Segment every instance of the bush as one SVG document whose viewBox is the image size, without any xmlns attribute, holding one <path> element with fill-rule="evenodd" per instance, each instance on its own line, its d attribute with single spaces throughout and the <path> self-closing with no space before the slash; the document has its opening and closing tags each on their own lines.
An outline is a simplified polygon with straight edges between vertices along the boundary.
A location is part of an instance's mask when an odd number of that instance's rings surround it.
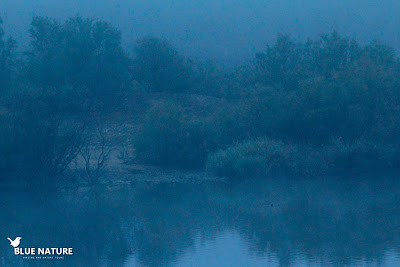
<svg viewBox="0 0 400 267">
<path fill-rule="evenodd" d="M 266 138 L 261 138 L 254 140 L 247 140 L 224 149 L 219 150 L 208 157 L 206 169 L 216 175 L 220 176 L 224 176 L 232 178 L 239 178 L 255 176 L 265 176 L 272 170 L 278 170 L 291 169 L 297 153 L 297 148 L 279 141 L 273 140 Z"/>
<path fill-rule="evenodd" d="M 396 166 L 399 150 L 398 146 L 379 143 L 375 143 L 370 141 L 360 140 L 350 143 L 346 143 L 341 139 L 335 138 L 330 146 L 326 148 L 327 157 L 331 163 L 331 167 L 336 171 L 346 171 L 357 172 L 377 170 L 390 169 Z"/>
<path fill-rule="evenodd" d="M 207 170 L 216 175 L 232 178 L 246 178 L 258 176 L 264 177 L 270 172 L 283 172 L 287 174 L 308 177 L 316 177 L 329 174 L 338 173 L 356 173 L 393 168 L 398 164 L 399 146 L 391 146 L 358 140 L 352 143 L 346 143 L 341 139 L 334 139 L 330 144 L 325 146 L 297 145 L 286 144 L 281 141 L 273 140 L 266 138 L 258 138 L 260 139 L 247 140 L 217 151 L 209 155 L 206 166 Z"/>
<path fill-rule="evenodd" d="M 213 147 L 212 130 L 208 121 L 188 118 L 189 116 L 179 104 L 173 101 L 166 101 L 153 107 L 146 116 L 138 134 L 135 139 L 136 156 L 139 161 L 152 164 L 176 167 L 191 168 L 203 167 L 208 151 Z"/>
<path fill-rule="evenodd" d="M 77 155 L 82 144 L 82 135 L 84 128 L 84 123 L 79 119 L 74 118 L 64 119 L 60 113 L 64 111 L 63 100 L 58 103 L 53 102 L 55 96 L 45 93 L 41 90 L 21 90 L 17 93 L 9 96 L 6 107 L 1 117 L 0 124 L 0 147 L 1 155 L 3 159 L 1 167 L 2 174 L 12 174 L 13 179 L 24 179 L 29 185 L 46 186 L 55 186 L 58 178 L 67 168 L 69 164 Z"/>
<path fill-rule="evenodd" d="M 229 104 L 224 104 L 216 108 L 218 109 L 213 114 L 212 120 L 213 129 L 215 130 L 215 138 L 219 148 L 225 147 L 234 143 L 250 138 L 253 130 L 252 125 L 248 119 L 248 111 L 243 105 Z"/>
<path fill-rule="evenodd" d="M 4 178 L 5 174 L 12 171 L 16 169 L 16 162 L 14 152 L 17 145 L 15 132 L 13 131 L 12 124 L 12 117 L 8 115 L 6 111 L 2 111 L 0 118 L 0 156 L 2 160 L 0 162 L 0 173 L 2 173 L 2 178 Z"/>
</svg>

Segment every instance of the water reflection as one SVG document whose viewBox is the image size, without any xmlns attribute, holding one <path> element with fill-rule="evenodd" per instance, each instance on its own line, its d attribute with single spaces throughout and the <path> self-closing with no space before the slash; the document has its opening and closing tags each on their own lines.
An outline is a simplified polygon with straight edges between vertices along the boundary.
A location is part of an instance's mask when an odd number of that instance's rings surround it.
<svg viewBox="0 0 400 267">
<path fill-rule="evenodd" d="M 16 193 L 15 188 L 1 188 L 0 206 L 2 210 L 0 220 L 0 232 L 3 240 L 0 244 L 0 265 L 37 266 L 58 264 L 68 266 L 211 266 L 320 265 L 399 265 L 400 193 L 400 183 L 393 179 L 382 179 L 369 180 L 361 179 L 351 182 L 341 179 L 328 179 L 324 181 L 302 181 L 284 180 L 263 182 L 257 181 L 233 185 L 220 182 L 208 182 L 201 185 L 168 183 L 151 186 L 140 183 L 128 186 L 69 190 L 57 195 L 35 194 L 22 191 Z M 56 261 L 24 260 L 14 255 L 7 238 L 23 237 L 22 247 L 73 247 L 75 255 Z"/>
</svg>

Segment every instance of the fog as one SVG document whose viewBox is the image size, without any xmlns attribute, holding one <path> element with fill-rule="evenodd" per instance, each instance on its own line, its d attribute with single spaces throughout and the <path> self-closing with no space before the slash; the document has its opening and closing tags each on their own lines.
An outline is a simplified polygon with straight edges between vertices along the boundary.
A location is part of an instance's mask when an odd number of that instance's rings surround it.
<svg viewBox="0 0 400 267">
<path fill-rule="evenodd" d="M 0 0 L 0 241 L 0 266 L 88 266 L 400 266 L 400 95 L 400 3 L 392 1 L 286 1 L 237 0 L 215 1 L 162 0 L 145 1 Z M 34 258 L 30 248 L 72 248 L 75 254 Z"/>
<path fill-rule="evenodd" d="M 215 59 L 222 63 L 238 63 L 253 56 L 255 52 L 262 50 L 268 44 L 274 41 L 278 32 L 288 33 L 296 39 L 315 36 L 322 32 L 336 30 L 345 35 L 358 38 L 362 42 L 368 42 L 375 39 L 379 39 L 398 49 L 400 45 L 400 18 L 398 14 L 400 10 L 400 2 L 392 0 L 386 1 L 356 1 L 326 0 L 319 1 L 311 0 L 302 1 L 282 0 L 278 1 L 250 0 L 245 1 L 235 0 L 216 1 L 212 0 L 197 0 L 167 1 L 155 0 L 143 1 L 133 0 L 83 1 L 63 0 L 1 0 L 0 8 L 4 21 L 5 30 L 16 38 L 20 47 L 26 45 L 29 24 L 33 15 L 43 15 L 58 18 L 65 18 L 76 15 L 93 16 L 110 22 L 122 31 L 125 45 L 129 48 L 138 37 L 149 35 L 166 38 L 180 51 L 189 56 L 199 58 Z"/>
</svg>

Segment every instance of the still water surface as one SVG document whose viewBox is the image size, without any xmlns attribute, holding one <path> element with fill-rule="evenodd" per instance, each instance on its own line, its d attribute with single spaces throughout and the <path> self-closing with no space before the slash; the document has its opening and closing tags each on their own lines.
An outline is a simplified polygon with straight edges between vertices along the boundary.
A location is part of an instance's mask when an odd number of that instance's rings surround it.
<svg viewBox="0 0 400 267">
<path fill-rule="evenodd" d="M 62 194 L 34 193 L 1 186 L 0 207 L 0 266 L 7 266 L 232 266 L 400 266 L 400 184 L 394 176 L 373 179 L 360 179 L 292 180 L 279 179 L 232 184 L 221 182 L 205 182 L 200 185 L 166 183 L 154 185 L 139 183 L 122 186 L 105 186 L 99 189 L 82 188 L 65 190 Z M 74 255 L 52 260 L 27 259 L 14 255 L 7 236 L 13 238 L 19 236 L 23 237 L 20 247 L 73 247 Z"/>
</svg>

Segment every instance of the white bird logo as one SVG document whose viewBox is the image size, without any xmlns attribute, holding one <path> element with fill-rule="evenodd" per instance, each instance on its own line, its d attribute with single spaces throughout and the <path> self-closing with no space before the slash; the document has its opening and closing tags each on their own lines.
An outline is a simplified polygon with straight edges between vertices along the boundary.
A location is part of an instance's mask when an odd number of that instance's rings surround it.
<svg viewBox="0 0 400 267">
<path fill-rule="evenodd" d="M 15 248 L 17 248 L 20 244 L 20 242 L 22 238 L 21 237 L 17 237 L 15 238 L 17 239 L 13 240 L 8 237 L 7 239 L 10 241 L 10 245 L 14 247 Z"/>
</svg>

